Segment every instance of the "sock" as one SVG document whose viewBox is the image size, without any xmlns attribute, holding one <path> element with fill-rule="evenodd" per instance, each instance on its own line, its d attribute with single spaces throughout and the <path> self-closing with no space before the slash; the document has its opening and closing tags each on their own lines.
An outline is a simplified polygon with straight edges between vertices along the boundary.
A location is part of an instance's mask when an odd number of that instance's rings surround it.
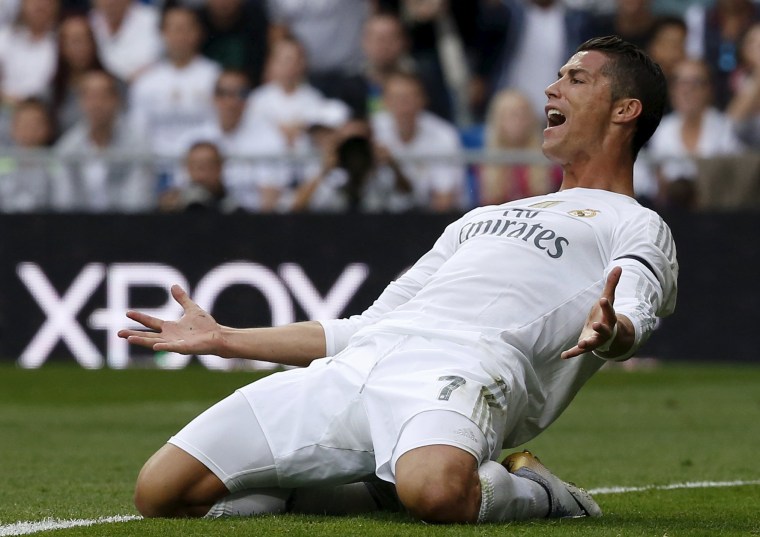
<svg viewBox="0 0 760 537">
<path fill-rule="evenodd" d="M 275 514 L 285 512 L 288 501 L 292 493 L 291 489 L 270 488 L 272 489 L 265 489 L 246 490 L 231 494 L 213 505 L 204 518 L 214 518 L 234 516 L 251 516 L 261 514 Z"/>
<path fill-rule="evenodd" d="M 488 461 L 481 465 L 478 471 L 480 477 L 482 498 L 481 506 L 477 522 L 500 522 L 538 518 L 545 518 L 549 511 L 549 496 L 543 487 L 534 481 L 510 473 L 500 464 L 493 461 Z"/>
</svg>

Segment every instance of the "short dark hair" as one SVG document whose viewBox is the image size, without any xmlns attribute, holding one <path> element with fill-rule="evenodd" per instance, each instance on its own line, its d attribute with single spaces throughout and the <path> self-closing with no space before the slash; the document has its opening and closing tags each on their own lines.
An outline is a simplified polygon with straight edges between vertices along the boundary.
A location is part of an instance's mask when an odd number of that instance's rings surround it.
<svg viewBox="0 0 760 537">
<path fill-rule="evenodd" d="M 648 141 L 659 125 L 667 100 L 667 82 L 660 66 L 655 62 L 640 48 L 616 36 L 604 36 L 590 39 L 579 46 L 575 52 L 590 51 L 597 51 L 606 55 L 609 60 L 601 72 L 611 79 L 611 99 L 632 98 L 639 100 L 642 105 L 642 111 L 637 121 L 632 144 L 632 153 L 634 160 L 643 145 Z"/>
<path fill-rule="evenodd" d="M 110 90 L 118 99 L 122 100 L 124 96 L 123 93 L 123 89 L 119 80 L 114 75 L 102 68 L 96 68 L 85 71 L 82 77 L 83 80 L 95 76 L 99 76 L 105 78 L 108 82 L 110 86 Z M 79 89 L 81 93 L 82 85 L 80 84 Z"/>
<path fill-rule="evenodd" d="M 193 152 L 199 149 L 211 149 L 215 154 L 217 159 L 221 164 L 224 160 L 224 157 L 220 148 L 218 144 L 209 140 L 201 139 L 193 142 L 187 150 L 185 154 L 185 159 Z"/>
<path fill-rule="evenodd" d="M 412 70 L 404 68 L 397 68 L 386 74 L 383 86 L 385 87 L 393 80 L 400 80 L 408 82 L 416 86 L 423 98 L 427 98 L 427 91 L 420 76 Z"/>
<path fill-rule="evenodd" d="M 664 15 L 657 18 L 650 32 L 650 36 L 648 40 L 649 44 L 655 36 L 664 29 L 671 27 L 676 27 L 680 29 L 685 33 L 689 32 L 687 25 L 683 18 L 675 15 Z"/>
</svg>

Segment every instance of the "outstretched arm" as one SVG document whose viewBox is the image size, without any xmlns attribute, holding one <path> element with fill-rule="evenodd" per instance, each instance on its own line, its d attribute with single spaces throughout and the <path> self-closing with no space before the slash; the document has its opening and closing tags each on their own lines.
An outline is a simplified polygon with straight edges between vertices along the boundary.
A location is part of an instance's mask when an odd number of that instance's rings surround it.
<svg viewBox="0 0 760 537">
<path fill-rule="evenodd" d="M 313 360 L 325 355 L 325 335 L 321 324 L 314 321 L 295 323 L 278 327 L 264 328 L 235 329 L 218 324 L 214 318 L 195 303 L 181 287 L 173 285 L 170 293 L 185 311 L 179 321 L 167 321 L 136 311 L 128 311 L 126 316 L 152 331 L 122 329 L 118 334 L 132 344 L 138 345 L 157 351 L 177 352 L 183 354 L 212 354 L 227 358 L 240 358 L 262 360 L 285 365 L 306 366 Z"/>
<path fill-rule="evenodd" d="M 632 322 L 626 316 L 616 314 L 614 309 L 615 291 L 623 270 L 619 267 L 615 267 L 609 272 L 602 295 L 597 303 L 592 307 L 578 341 L 577 345 L 561 353 L 561 359 L 569 359 L 594 350 L 598 356 L 614 358 L 626 354 L 631 348 L 635 340 L 635 334 Z"/>
</svg>

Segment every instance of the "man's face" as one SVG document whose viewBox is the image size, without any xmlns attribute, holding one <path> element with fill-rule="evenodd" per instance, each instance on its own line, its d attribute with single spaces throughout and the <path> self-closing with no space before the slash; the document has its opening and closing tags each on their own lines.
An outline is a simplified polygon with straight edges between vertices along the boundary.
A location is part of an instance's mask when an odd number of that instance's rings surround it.
<svg viewBox="0 0 760 537">
<path fill-rule="evenodd" d="M 412 122 L 416 120 L 418 114 L 424 109 L 425 103 L 424 96 L 419 85 L 413 81 L 400 77 L 395 77 L 388 81 L 384 90 L 384 102 L 387 109 L 397 122 L 401 123 Z"/>
<path fill-rule="evenodd" d="M 43 146 L 49 140 L 51 131 L 49 118 L 41 107 L 25 106 L 17 111 L 14 115 L 12 125 L 12 136 L 15 143 L 21 147 L 30 148 Z"/>
<path fill-rule="evenodd" d="M 93 64 L 96 53 L 95 47 L 91 35 L 87 17 L 80 16 L 67 18 L 61 25 L 59 31 L 60 54 L 62 59 L 72 68 L 79 70 L 85 70 Z"/>
<path fill-rule="evenodd" d="M 760 71 L 760 24 L 755 23 L 748 31 L 742 45 L 741 54 L 743 61 L 751 71 L 755 72 Z"/>
<path fill-rule="evenodd" d="M 246 100 L 250 89 L 246 79 L 242 76 L 235 73 L 225 73 L 220 76 L 215 88 L 214 99 L 215 106 L 219 120 L 225 129 L 235 128 L 242 118 L 246 103 Z"/>
<path fill-rule="evenodd" d="M 609 60 L 603 53 L 596 51 L 584 51 L 576 54 L 560 69 L 559 78 L 546 89 L 548 102 L 545 108 L 547 115 L 547 126 L 544 132 L 543 152 L 549 159 L 562 164 L 599 150 L 609 128 L 612 110 L 611 80 L 601 72 Z"/>
<path fill-rule="evenodd" d="M 44 31 L 52 29 L 55 25 L 55 21 L 59 10 L 59 4 L 58 0 L 23 0 L 21 7 L 21 16 L 27 26 L 34 31 Z"/>
<path fill-rule="evenodd" d="M 191 181 L 202 186 L 211 192 L 215 193 L 221 190 L 222 178 L 222 161 L 218 152 L 211 147 L 204 145 L 200 145 L 191 149 L 188 154 L 186 160 L 187 171 Z"/>
<path fill-rule="evenodd" d="M 676 64 L 686 57 L 686 31 L 679 25 L 674 24 L 667 26 L 663 26 L 655 36 L 650 40 L 648 53 L 660 65 L 665 73 L 670 73 Z"/>
<path fill-rule="evenodd" d="M 670 82 L 669 86 L 673 108 L 683 116 L 692 117 L 700 116 L 711 104 L 712 98 L 709 73 L 704 64 L 693 60 L 685 60 L 676 65 L 673 78 Z"/>
<path fill-rule="evenodd" d="M 405 40 L 402 29 L 397 19 L 390 16 L 377 16 L 367 22 L 363 38 L 362 46 L 369 63 L 374 67 L 381 69 L 393 67 L 405 52 Z"/>
<path fill-rule="evenodd" d="M 302 49 L 297 45 L 289 41 L 282 41 L 273 45 L 268 67 L 268 73 L 274 81 L 286 85 L 297 84 L 304 77 L 306 70 L 306 59 Z"/>
<path fill-rule="evenodd" d="M 185 9 L 175 9 L 168 12 L 165 17 L 164 25 L 162 31 L 167 57 L 177 59 L 184 59 L 193 57 L 199 50 L 202 35 L 200 27 L 194 15 Z"/>
<path fill-rule="evenodd" d="M 82 81 L 80 89 L 80 104 L 84 114 L 91 126 L 98 127 L 112 125 L 119 112 L 120 102 L 118 91 L 113 80 L 106 75 L 99 73 L 89 73 Z"/>
</svg>

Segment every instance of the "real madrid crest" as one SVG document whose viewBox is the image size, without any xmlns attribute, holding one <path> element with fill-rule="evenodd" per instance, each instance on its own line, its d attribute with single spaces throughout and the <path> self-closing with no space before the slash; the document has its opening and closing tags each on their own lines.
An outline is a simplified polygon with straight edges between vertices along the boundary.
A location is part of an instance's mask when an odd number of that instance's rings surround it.
<svg viewBox="0 0 760 537">
<path fill-rule="evenodd" d="M 587 218 L 594 217 L 599 214 L 599 210 L 589 209 L 582 209 L 578 210 L 568 211 L 571 216 Z"/>
</svg>

